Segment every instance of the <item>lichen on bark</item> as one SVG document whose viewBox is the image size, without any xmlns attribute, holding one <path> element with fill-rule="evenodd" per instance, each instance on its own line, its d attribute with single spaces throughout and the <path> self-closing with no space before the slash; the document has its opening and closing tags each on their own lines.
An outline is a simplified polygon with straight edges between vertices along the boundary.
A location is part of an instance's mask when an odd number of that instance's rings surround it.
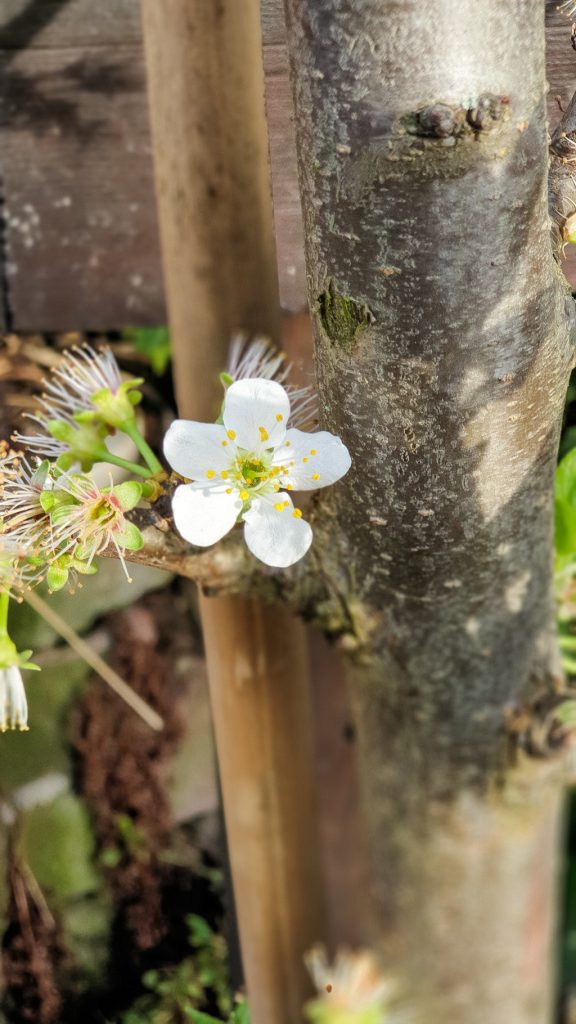
<svg viewBox="0 0 576 1024">
<path fill-rule="evenodd" d="M 339 293 L 331 279 L 325 289 L 319 296 L 317 305 L 318 315 L 323 329 L 331 342 L 348 352 L 352 351 L 361 333 L 373 322 L 373 318 L 367 306 L 350 297 Z"/>
</svg>

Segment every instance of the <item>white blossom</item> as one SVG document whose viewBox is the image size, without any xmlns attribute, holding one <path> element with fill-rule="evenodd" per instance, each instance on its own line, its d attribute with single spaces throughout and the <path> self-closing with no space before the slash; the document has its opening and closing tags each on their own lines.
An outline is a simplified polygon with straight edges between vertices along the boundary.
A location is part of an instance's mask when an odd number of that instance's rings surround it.
<svg viewBox="0 0 576 1024">
<path fill-rule="evenodd" d="M 237 381 L 227 389 L 221 423 L 211 424 L 177 420 L 169 427 L 164 444 L 165 457 L 175 471 L 192 482 L 177 487 L 173 499 L 173 511 L 176 527 L 185 539 L 196 546 L 208 546 L 219 540 L 239 521 L 243 521 L 245 540 L 250 551 L 263 562 L 274 567 L 287 567 L 305 555 L 312 541 L 312 530 L 287 492 L 294 490 L 307 491 L 333 484 L 347 472 L 351 463 L 348 451 L 339 438 L 325 431 L 309 433 L 288 426 L 291 411 L 289 394 L 277 381 L 258 378 L 245 378 Z"/>
<path fill-rule="evenodd" d="M 28 730 L 27 720 L 28 716 L 28 710 L 25 690 L 20 670 L 15 664 L 5 668 L 0 668 L 0 731 L 4 732 L 10 729 Z"/>
</svg>

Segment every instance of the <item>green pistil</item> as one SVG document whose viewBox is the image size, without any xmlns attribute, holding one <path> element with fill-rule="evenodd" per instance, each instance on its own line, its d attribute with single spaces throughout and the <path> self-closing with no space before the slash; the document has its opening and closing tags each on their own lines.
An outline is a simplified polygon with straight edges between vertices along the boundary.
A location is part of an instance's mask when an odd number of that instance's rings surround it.
<svg viewBox="0 0 576 1024">
<path fill-rule="evenodd" d="M 268 470 L 264 463 L 260 461 L 255 462 L 251 461 L 244 461 L 240 467 L 240 471 L 244 480 L 249 487 L 259 486 L 268 476 Z"/>
</svg>

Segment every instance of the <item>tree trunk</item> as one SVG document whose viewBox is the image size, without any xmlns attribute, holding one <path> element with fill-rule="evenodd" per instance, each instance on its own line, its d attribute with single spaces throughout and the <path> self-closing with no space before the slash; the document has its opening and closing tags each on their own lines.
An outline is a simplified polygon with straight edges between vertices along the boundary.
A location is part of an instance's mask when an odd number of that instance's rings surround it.
<svg viewBox="0 0 576 1024">
<path fill-rule="evenodd" d="M 540 0 L 515 5 L 493 0 L 435 0 L 424 7 L 413 0 L 286 0 L 311 303 L 325 426 L 341 435 L 353 454 L 353 469 L 332 496 L 360 630 L 367 638 L 352 670 L 367 819 L 373 857 L 375 925 L 386 968 L 398 981 L 398 1019 L 420 1024 L 542 1024 L 550 1020 L 551 922 L 561 798 L 560 771 L 548 761 L 511 760 L 505 725 L 510 710 L 556 685 L 557 664 L 552 593 L 552 495 L 561 413 L 573 356 L 569 328 L 571 300 L 551 254 L 546 206 L 547 152 L 544 102 L 544 10 Z"/>
</svg>

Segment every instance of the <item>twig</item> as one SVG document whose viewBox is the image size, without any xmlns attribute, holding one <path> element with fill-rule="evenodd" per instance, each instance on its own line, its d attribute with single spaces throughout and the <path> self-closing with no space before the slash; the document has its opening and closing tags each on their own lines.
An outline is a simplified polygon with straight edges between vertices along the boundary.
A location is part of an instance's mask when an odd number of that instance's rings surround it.
<svg viewBox="0 0 576 1024">
<path fill-rule="evenodd" d="M 159 731 L 163 729 L 164 722 L 160 715 L 129 686 L 66 622 L 57 612 L 34 591 L 30 590 L 23 594 L 25 600 L 87 663 L 152 729 Z"/>
</svg>

